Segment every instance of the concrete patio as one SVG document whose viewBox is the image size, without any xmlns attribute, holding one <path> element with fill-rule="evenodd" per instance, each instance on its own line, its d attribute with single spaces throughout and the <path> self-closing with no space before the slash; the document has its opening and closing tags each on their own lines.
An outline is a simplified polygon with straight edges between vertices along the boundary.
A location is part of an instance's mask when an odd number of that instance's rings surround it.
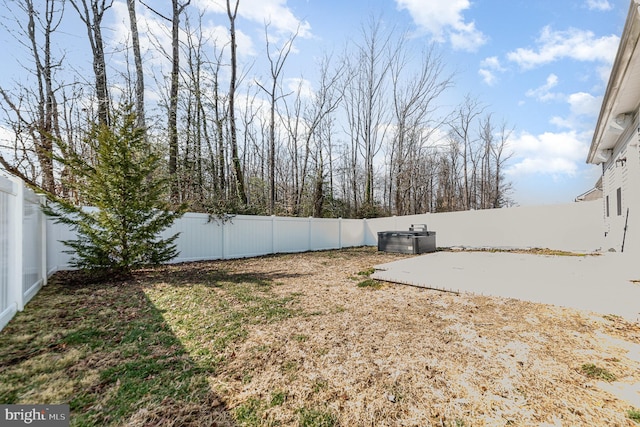
<svg viewBox="0 0 640 427">
<path fill-rule="evenodd" d="M 465 252 L 436 252 L 375 266 L 377 271 L 371 276 L 376 279 L 427 288 L 459 292 L 465 292 L 517 299 L 621 316 L 634 322 L 640 321 L 640 285 L 632 280 L 640 280 L 640 272 L 636 267 L 637 260 L 626 254 L 616 253 L 606 253 L 599 256 L 551 256 L 515 253 Z"/>
</svg>

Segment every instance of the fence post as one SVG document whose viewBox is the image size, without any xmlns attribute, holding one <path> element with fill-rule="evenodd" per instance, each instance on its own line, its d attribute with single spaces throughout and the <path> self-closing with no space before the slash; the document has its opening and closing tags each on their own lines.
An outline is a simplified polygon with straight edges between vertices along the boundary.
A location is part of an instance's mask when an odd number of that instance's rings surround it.
<svg viewBox="0 0 640 427">
<path fill-rule="evenodd" d="M 228 247 L 227 249 L 227 233 L 225 232 L 226 228 L 227 221 L 225 217 L 221 222 L 221 253 L 221 259 L 226 259 Z"/>
<path fill-rule="evenodd" d="M 363 239 L 361 245 L 362 246 L 366 246 L 367 244 L 368 227 L 367 220 L 365 217 L 363 220 Z"/>
<path fill-rule="evenodd" d="M 275 229 L 276 217 L 275 215 L 271 215 L 271 254 L 275 254 L 276 252 L 275 239 L 276 241 L 276 233 Z"/>
<path fill-rule="evenodd" d="M 47 241 L 47 217 L 40 208 L 39 214 L 41 231 L 41 265 L 42 285 L 45 286 L 48 284 L 48 276 Z M 43 205 L 47 203 L 47 200 L 45 196 L 40 196 L 40 204 Z"/>
<path fill-rule="evenodd" d="M 338 249 L 342 249 L 342 217 L 339 217 L 338 220 Z"/>
<path fill-rule="evenodd" d="M 308 218 L 308 250 L 311 251 L 312 249 L 312 225 L 313 217 L 311 216 L 309 217 Z"/>
<path fill-rule="evenodd" d="M 13 182 L 15 197 L 15 201 L 9 208 L 9 241 L 12 242 L 12 249 L 9 254 L 8 279 L 9 284 L 8 295 L 8 300 L 14 302 L 18 311 L 24 310 L 23 287 L 23 241 L 24 237 L 23 228 L 24 204 L 24 185 L 22 181 L 16 178 L 9 178 Z"/>
</svg>

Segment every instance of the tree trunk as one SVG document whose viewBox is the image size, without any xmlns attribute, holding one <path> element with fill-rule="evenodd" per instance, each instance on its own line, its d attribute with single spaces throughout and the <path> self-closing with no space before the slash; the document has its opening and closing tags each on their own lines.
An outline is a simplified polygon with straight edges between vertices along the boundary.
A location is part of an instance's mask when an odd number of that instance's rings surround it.
<svg viewBox="0 0 640 427">
<path fill-rule="evenodd" d="M 101 24 L 105 11 L 112 6 L 113 0 L 107 4 L 106 0 L 90 0 L 90 9 L 87 0 L 69 0 L 78 13 L 81 19 L 86 26 L 88 38 L 90 43 L 93 57 L 93 68 L 95 76 L 95 86 L 98 108 L 98 123 L 108 126 L 110 121 L 109 115 L 110 101 L 106 69 L 106 65 L 103 39 L 101 31 Z"/>
<path fill-rule="evenodd" d="M 229 119 L 231 146 L 232 161 L 234 169 L 237 187 L 237 195 L 242 205 L 247 205 L 247 196 L 244 183 L 244 176 L 241 163 L 239 157 L 237 139 L 237 134 L 235 114 L 235 96 L 237 80 L 237 49 L 236 40 L 235 21 L 240 0 L 236 0 L 233 12 L 230 4 L 230 0 L 227 0 L 226 3 L 228 16 L 230 25 L 231 57 L 231 71 L 229 91 Z"/>
<path fill-rule="evenodd" d="M 36 67 L 36 74 L 39 90 L 37 131 L 33 131 L 36 144 L 36 151 L 42 172 L 42 185 L 43 189 L 54 194 L 56 193 L 52 156 L 53 146 L 53 139 L 59 136 L 57 103 L 52 80 L 53 69 L 51 53 L 51 34 L 60 22 L 54 23 L 55 17 L 55 1 L 47 0 L 45 4 L 44 37 L 44 46 L 43 50 L 44 64 L 40 61 L 34 18 L 37 13 L 34 9 L 33 0 L 26 0 L 25 4 L 28 9 L 29 20 L 28 27 L 29 37 Z"/>
<path fill-rule="evenodd" d="M 177 173 L 178 153 L 177 115 L 179 86 L 179 26 L 180 16 L 192 0 L 188 0 L 180 5 L 179 0 L 172 0 L 172 17 L 168 18 L 141 1 L 146 7 L 160 17 L 172 23 L 172 51 L 171 55 L 172 67 L 170 78 L 170 86 L 167 127 L 169 151 L 169 165 L 170 199 L 173 204 L 178 204 L 180 197 L 179 178 Z"/>
<path fill-rule="evenodd" d="M 169 158 L 170 195 L 171 200 L 174 204 L 179 202 L 179 188 L 177 172 L 178 143 L 177 120 L 178 95 L 179 83 L 179 17 L 186 4 L 181 6 L 177 0 L 172 0 L 172 68 L 170 78 L 170 90 L 169 99 L 168 122 Z"/>
<path fill-rule="evenodd" d="M 144 100 L 144 74 L 142 62 L 136 12 L 136 0 L 127 0 L 128 12 L 129 12 L 130 26 L 132 37 L 132 44 L 136 73 L 135 100 L 137 119 L 136 126 L 145 130 L 145 136 L 146 134 L 146 124 Z"/>
<path fill-rule="evenodd" d="M 318 164 L 316 168 L 316 173 L 314 193 L 313 198 L 313 216 L 317 218 L 322 218 L 323 214 L 322 210 L 324 202 L 324 165 L 323 158 L 322 149 L 320 149 L 318 154 L 319 160 Z"/>
</svg>

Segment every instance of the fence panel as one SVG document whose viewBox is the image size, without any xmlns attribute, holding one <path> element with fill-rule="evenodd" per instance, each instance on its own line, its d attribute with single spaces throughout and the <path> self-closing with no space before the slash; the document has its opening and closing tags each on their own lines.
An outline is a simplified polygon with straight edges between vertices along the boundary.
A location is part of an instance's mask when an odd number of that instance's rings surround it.
<svg viewBox="0 0 640 427">
<path fill-rule="evenodd" d="M 273 253 L 273 218 L 264 216 L 251 216 L 239 215 L 232 218 L 230 222 L 226 222 L 221 225 L 223 234 L 222 240 L 224 247 L 224 258 L 237 258 L 257 256 Z"/>
<path fill-rule="evenodd" d="M 11 222 L 9 222 L 10 208 L 10 204 L 15 197 L 14 184 L 9 180 L 0 176 L 0 331 L 13 316 L 17 310 L 16 304 L 9 298 L 9 278 L 10 258 L 9 260 Z"/>
<path fill-rule="evenodd" d="M 169 229 L 162 233 L 163 237 L 168 237 L 180 232 L 176 244 L 179 254 L 172 262 L 185 262 L 218 259 L 223 258 L 223 243 L 222 245 L 223 232 L 222 228 L 214 221 L 209 221 L 209 216 L 205 214 L 187 213 L 173 224 Z"/>
<path fill-rule="evenodd" d="M 309 251 L 310 247 L 310 222 L 308 218 L 300 218 L 274 217 L 274 253 L 288 253 Z"/>
<path fill-rule="evenodd" d="M 341 247 L 348 247 L 361 246 L 366 244 L 365 240 L 367 223 L 366 220 L 352 219 L 341 219 Z"/>
<path fill-rule="evenodd" d="M 75 232 L 71 230 L 69 226 L 65 224 L 57 224 L 51 219 L 47 219 L 46 226 L 47 241 L 46 246 L 47 272 L 48 276 L 59 270 L 66 270 L 71 269 L 70 263 L 71 255 L 65 251 L 69 250 L 62 242 L 66 240 L 71 240 L 77 237 Z"/>
<path fill-rule="evenodd" d="M 382 218 L 370 219 L 366 220 L 366 226 L 364 244 L 367 245 L 377 245 L 377 232 L 382 231 L 399 230 L 397 223 L 396 217 L 388 217 Z"/>
<path fill-rule="evenodd" d="M 38 291 L 46 278 L 46 272 L 43 268 L 43 262 L 47 252 L 43 253 L 43 248 L 46 248 L 45 223 L 44 215 L 40 207 L 41 203 L 41 198 L 25 187 L 24 192 L 23 217 L 23 254 L 22 281 L 23 303 L 26 304 Z"/>
<path fill-rule="evenodd" d="M 340 248 L 341 246 L 341 229 L 342 225 L 340 219 L 330 219 L 314 218 L 310 220 L 310 236 L 311 250 L 324 250 Z"/>
<path fill-rule="evenodd" d="M 19 179 L 0 177 L 0 330 L 4 327 L 17 311 L 22 310 L 26 304 L 46 282 L 45 254 L 46 240 L 44 216 L 40 209 L 40 198 L 25 186 Z"/>
</svg>

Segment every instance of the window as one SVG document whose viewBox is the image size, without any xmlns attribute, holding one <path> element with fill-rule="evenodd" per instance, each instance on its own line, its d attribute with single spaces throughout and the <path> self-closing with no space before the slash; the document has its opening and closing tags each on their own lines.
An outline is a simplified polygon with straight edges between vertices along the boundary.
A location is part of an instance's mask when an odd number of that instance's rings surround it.
<svg viewBox="0 0 640 427">
<path fill-rule="evenodd" d="M 610 210 L 609 197 L 607 194 L 606 199 L 606 217 L 609 217 L 610 215 Z"/>
<path fill-rule="evenodd" d="M 617 215 L 620 216 L 622 215 L 622 202 L 621 191 L 621 187 L 618 187 L 616 194 L 617 210 Z"/>
</svg>

